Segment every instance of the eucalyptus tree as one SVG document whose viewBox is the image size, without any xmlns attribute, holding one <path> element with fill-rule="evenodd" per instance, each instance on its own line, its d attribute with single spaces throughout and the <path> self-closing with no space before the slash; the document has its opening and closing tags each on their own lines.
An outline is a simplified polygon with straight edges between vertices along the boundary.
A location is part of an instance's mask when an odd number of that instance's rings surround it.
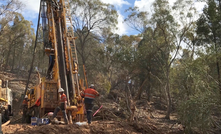
<svg viewBox="0 0 221 134">
<path fill-rule="evenodd" d="M 159 29 L 163 37 L 164 43 L 165 46 L 161 49 L 159 50 L 164 52 L 165 61 L 164 59 L 164 62 L 165 68 L 163 69 L 166 80 L 165 85 L 166 83 L 165 90 L 167 97 L 167 112 L 165 118 L 169 118 L 171 111 L 171 107 L 172 103 L 170 89 L 170 69 L 177 56 L 179 51 L 181 47 L 182 42 L 184 41 L 185 35 L 190 29 L 194 22 L 194 14 L 196 14 L 196 10 L 193 5 L 194 5 L 193 1 L 185 1 L 179 0 L 175 2 L 173 7 L 171 8 L 167 0 L 156 0 L 153 5 L 154 5 L 154 10 L 155 12 L 152 17 L 152 23 L 153 23 L 155 27 Z"/>
<path fill-rule="evenodd" d="M 125 21 L 133 28 L 144 34 L 145 29 L 152 29 L 152 38 L 148 39 L 147 42 L 151 42 L 157 48 L 157 52 L 161 53 L 161 57 L 157 56 L 154 59 L 160 61 L 161 65 L 161 69 L 164 75 L 161 81 L 166 86 L 162 86 L 165 90 L 167 98 L 167 113 L 165 118 L 169 118 L 171 110 L 172 100 L 171 101 L 170 84 L 171 84 L 170 79 L 170 70 L 177 56 L 183 42 L 185 38 L 186 33 L 190 30 L 195 20 L 194 20 L 196 12 L 193 1 L 185 0 L 186 1 L 179 0 L 175 2 L 172 8 L 167 0 L 156 0 L 153 4 L 153 13 L 150 17 L 147 12 L 141 12 L 135 8 L 130 8 L 128 11 L 131 13 Z M 142 37 L 146 38 L 145 36 Z"/>
<path fill-rule="evenodd" d="M 16 12 L 24 6 L 19 0 L 2 0 L 2 2 L 0 4 L 0 35 L 1 37 L 4 31 L 5 33 L 5 29 L 6 30 L 9 23 L 13 21 L 14 16 Z"/>
<path fill-rule="evenodd" d="M 107 4 L 104 3 L 99 0 L 73 0 L 71 1 L 72 11 L 72 16 L 73 24 L 72 24 L 75 34 L 76 32 L 77 39 L 79 44 L 77 44 L 77 49 L 78 53 L 81 58 L 83 65 L 85 65 L 88 58 L 91 52 L 91 50 L 85 48 L 89 48 L 94 45 L 90 42 L 94 39 L 99 39 L 97 35 L 100 35 L 105 27 L 108 27 L 115 28 L 117 21 L 118 14 L 113 5 Z"/>
<path fill-rule="evenodd" d="M 4 45 L 6 47 L 5 51 L 6 51 L 5 61 L 6 59 L 5 65 L 6 63 L 6 68 L 9 64 L 11 67 L 11 71 L 13 71 L 15 63 L 17 63 L 21 65 L 21 61 L 23 58 L 27 58 L 27 59 L 31 56 L 29 55 L 24 55 L 23 51 L 24 51 L 25 48 L 29 47 L 31 43 L 34 38 L 33 35 L 34 35 L 33 28 L 31 28 L 31 22 L 28 22 L 30 21 L 24 19 L 24 18 L 20 13 L 16 13 L 16 14 L 13 21 L 13 25 L 11 25 L 9 30 L 6 36 L 8 40 L 6 41 Z M 20 57 L 19 60 L 16 60 L 16 57 Z"/>
<path fill-rule="evenodd" d="M 218 87 L 221 97 L 221 87 L 220 60 L 220 46 L 221 40 L 220 36 L 221 32 L 221 25 L 220 23 L 221 19 L 221 15 L 220 2 L 216 0 L 209 0 L 207 1 L 208 7 L 203 8 L 203 14 L 202 14 L 197 22 L 197 33 L 199 37 L 200 42 L 202 46 L 206 46 L 208 51 L 212 55 L 214 55 L 216 63 L 216 67 L 217 75 L 216 75 L 218 83 Z"/>
<path fill-rule="evenodd" d="M 127 9 L 124 11 L 130 14 L 125 18 L 124 23 L 125 21 L 127 25 L 131 28 L 137 31 L 141 34 L 143 34 L 148 26 L 149 22 L 148 15 L 149 17 L 149 13 L 145 11 L 140 11 L 138 7 L 134 7 L 134 8 L 131 7 Z"/>
</svg>

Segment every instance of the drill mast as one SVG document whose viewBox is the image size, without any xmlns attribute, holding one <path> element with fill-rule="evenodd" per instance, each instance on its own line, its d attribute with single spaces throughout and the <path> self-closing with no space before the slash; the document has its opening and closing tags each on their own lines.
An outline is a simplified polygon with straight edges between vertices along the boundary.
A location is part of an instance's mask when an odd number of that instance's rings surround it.
<svg viewBox="0 0 221 134">
<path fill-rule="evenodd" d="M 78 73 L 78 68 L 77 70 L 78 61 L 74 34 L 72 26 L 71 12 L 70 9 L 69 0 L 41 0 L 41 11 L 40 11 L 42 19 L 43 39 L 44 44 L 45 52 L 49 57 L 49 67 L 46 79 L 45 77 L 41 79 L 43 80 L 31 89 L 35 91 L 33 93 L 29 93 L 30 102 L 29 104 L 29 108 L 33 107 L 36 100 L 41 96 L 41 107 L 39 112 L 41 117 L 48 112 L 52 111 L 57 107 L 57 103 L 55 103 L 59 101 L 58 89 L 63 88 L 67 97 L 67 103 L 69 107 L 76 107 L 74 114 L 69 111 L 69 120 L 73 115 L 75 116 L 79 114 L 83 114 L 83 106 L 80 95 L 79 85 L 83 86 L 82 81 L 79 84 Z"/>
</svg>

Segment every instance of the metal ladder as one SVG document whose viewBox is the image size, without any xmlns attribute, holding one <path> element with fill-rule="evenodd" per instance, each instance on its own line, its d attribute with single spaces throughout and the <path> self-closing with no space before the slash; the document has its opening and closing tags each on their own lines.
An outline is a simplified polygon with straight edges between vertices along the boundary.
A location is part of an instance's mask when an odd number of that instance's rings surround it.
<svg viewBox="0 0 221 134">
<path fill-rule="evenodd" d="M 71 55 L 73 64 L 74 66 L 75 61 L 78 66 L 78 60 L 76 47 L 75 42 L 76 37 L 75 39 L 74 34 L 72 26 L 72 21 L 70 7 L 69 0 L 64 0 L 65 4 L 66 21 L 66 25 L 67 33 L 69 41 L 71 51 Z M 77 72 L 74 72 L 74 68 L 72 71 L 73 72 L 75 87 L 75 91 L 78 91 L 75 93 L 79 96 L 80 95 L 79 86 L 78 69 Z"/>
</svg>

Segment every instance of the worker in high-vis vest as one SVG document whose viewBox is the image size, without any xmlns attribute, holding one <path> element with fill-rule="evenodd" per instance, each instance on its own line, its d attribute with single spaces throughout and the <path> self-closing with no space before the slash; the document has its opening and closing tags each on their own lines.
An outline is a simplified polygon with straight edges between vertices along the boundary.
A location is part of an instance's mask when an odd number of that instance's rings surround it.
<svg viewBox="0 0 221 134">
<path fill-rule="evenodd" d="M 55 110 L 53 116 L 53 120 L 57 115 L 57 113 L 61 110 L 62 111 L 65 123 L 68 124 L 68 120 L 66 112 L 67 100 L 65 93 L 64 95 L 64 90 L 61 88 L 59 88 L 58 93 L 59 93 L 61 97 L 60 98 L 60 104 Z"/>
<path fill-rule="evenodd" d="M 27 117 L 28 105 L 28 100 L 29 102 L 28 97 L 26 94 L 25 97 L 22 103 L 23 110 L 22 123 L 26 123 L 27 121 Z"/>
<path fill-rule="evenodd" d="M 81 92 L 81 96 L 84 98 L 85 108 L 87 112 L 87 118 L 89 126 L 91 124 L 92 116 L 92 109 L 94 104 L 93 103 L 93 102 L 95 98 L 95 97 L 99 96 L 99 94 L 95 89 L 95 88 L 94 84 L 91 84 L 89 88 Z"/>
</svg>

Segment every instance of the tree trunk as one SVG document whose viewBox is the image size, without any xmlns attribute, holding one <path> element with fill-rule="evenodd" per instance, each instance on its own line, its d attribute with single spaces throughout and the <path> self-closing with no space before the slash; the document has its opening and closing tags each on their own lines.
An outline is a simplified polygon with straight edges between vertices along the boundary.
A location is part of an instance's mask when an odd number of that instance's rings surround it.
<svg viewBox="0 0 221 134">
<path fill-rule="evenodd" d="M 217 67 L 218 79 L 219 85 L 220 99 L 220 103 L 221 101 L 221 79 L 219 65 L 219 61 L 220 61 L 218 57 L 218 52 L 219 48 L 217 48 L 217 45 L 216 38 L 214 38 L 215 40 L 216 53 Z M 221 1 L 219 0 L 219 10 L 221 13 Z"/>
<path fill-rule="evenodd" d="M 167 103 L 167 112 L 165 118 L 166 119 L 170 119 L 171 107 L 172 104 L 170 92 L 170 79 L 169 81 L 170 76 L 169 78 L 170 72 L 170 67 L 168 67 L 167 70 L 166 75 L 167 73 L 166 80 L 166 86 L 165 91 L 166 89 Z"/>
<path fill-rule="evenodd" d="M 151 94 L 151 81 L 150 83 L 151 79 L 149 74 L 148 76 L 148 80 L 147 91 L 147 98 L 148 102 L 150 102 Z"/>
<path fill-rule="evenodd" d="M 192 62 L 194 59 L 195 47 L 195 38 L 192 44 L 193 44 L 192 46 L 193 48 L 192 49 L 191 58 Z"/>
<path fill-rule="evenodd" d="M 21 62 L 23 51 L 22 52 L 19 56 L 18 65 L 18 69 L 21 70 Z"/>
<path fill-rule="evenodd" d="M 219 63 L 219 59 L 217 53 L 217 49 L 216 51 L 216 59 L 217 63 L 216 61 L 217 69 L 218 80 L 218 84 L 220 95 L 220 101 L 221 99 L 221 86 L 220 73 Z"/>
<path fill-rule="evenodd" d="M 88 85 L 87 72 L 85 64 L 85 59 L 83 55 L 82 56 L 83 69 L 85 80 L 86 88 L 90 87 Z"/>
<path fill-rule="evenodd" d="M 147 79 L 147 78 L 143 80 L 140 87 L 138 91 L 138 96 L 137 94 L 136 100 L 140 100 L 141 98 L 142 93 L 143 91 L 143 87 Z"/>
<path fill-rule="evenodd" d="M 217 78 L 218 76 L 217 80 L 218 78 L 218 84 L 220 95 L 220 102 L 221 100 L 221 84 L 220 73 L 219 64 L 218 51 L 219 48 L 217 46 L 216 36 L 217 37 L 214 33 L 214 41 L 215 45 L 216 59 L 217 73 Z"/>
<path fill-rule="evenodd" d="M 140 101 L 143 90 L 143 87 L 142 84 L 138 91 L 138 94 L 137 99 L 139 99 Z"/>
<path fill-rule="evenodd" d="M 41 59 L 41 53 L 39 51 L 38 56 L 39 56 L 38 59 L 38 63 L 37 68 L 38 66 L 38 72 L 41 65 L 42 60 Z"/>
<path fill-rule="evenodd" d="M 147 93 L 147 98 L 148 102 L 150 102 L 150 98 L 151 94 L 150 96 L 151 90 L 151 79 L 150 74 L 149 72 L 147 77 L 148 77 Z M 152 69 L 150 68 L 152 68 L 151 65 L 151 64 L 147 67 L 147 71 L 150 72 L 151 72 Z M 146 58 L 148 59 L 148 63 L 151 63 L 151 57 Z"/>
<path fill-rule="evenodd" d="M 6 65 L 5 63 L 6 67 L 5 65 L 5 71 L 7 69 L 10 55 L 11 53 L 12 45 L 9 45 L 9 49 L 8 53 L 6 57 Z"/>
<path fill-rule="evenodd" d="M 15 47 L 13 47 L 14 51 L 13 52 L 13 60 L 12 64 L 11 71 L 12 72 L 14 68 L 15 56 Z"/>
<path fill-rule="evenodd" d="M 0 60 L 0 70 L 4 69 L 3 66 L 5 61 L 5 57 L 4 54 L 5 56 L 5 51 L 3 51 L 2 54 L 2 56 Z"/>
</svg>

